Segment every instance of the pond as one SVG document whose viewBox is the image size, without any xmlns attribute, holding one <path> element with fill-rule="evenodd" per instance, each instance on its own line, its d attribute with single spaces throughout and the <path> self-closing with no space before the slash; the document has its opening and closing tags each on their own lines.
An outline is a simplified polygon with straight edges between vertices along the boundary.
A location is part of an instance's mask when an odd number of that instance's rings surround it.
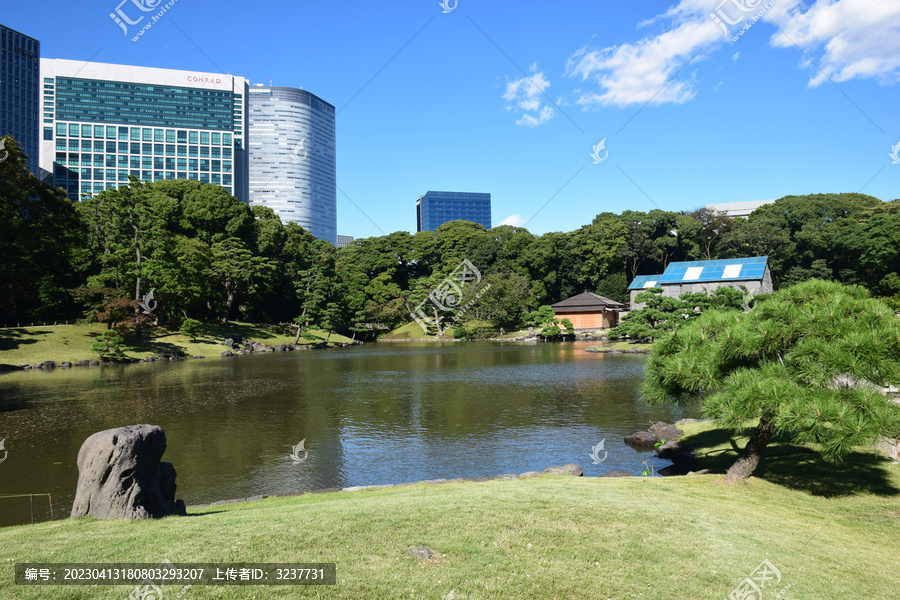
<svg viewBox="0 0 900 600">
<path fill-rule="evenodd" d="M 529 471 L 567 463 L 580 464 L 588 477 L 622 469 L 638 475 L 645 460 L 659 468 L 670 463 L 624 445 L 622 438 L 659 420 L 670 422 L 691 415 L 691 409 L 645 405 L 637 390 L 647 357 L 637 355 L 588 353 L 586 341 L 555 344 L 469 342 L 465 343 L 375 343 L 346 348 L 64 370 L 8 373 L 0 376 L 0 439 L 6 438 L 7 459 L 0 464 L 0 495 L 45 494 L 31 498 L 0 498 L 0 526 L 50 519 L 47 495 L 51 493 L 55 518 L 69 516 L 77 482 L 76 454 L 86 438 L 98 431 L 142 422 L 162 426 L 169 445 L 162 459 L 176 466 L 178 493 L 188 505 L 256 495 L 443 478 L 488 476 Z M 601 464 L 592 465 L 591 447 L 604 439 L 608 456 Z M 308 453 L 300 463 L 290 457 L 291 447 L 304 440 Z"/>
</svg>

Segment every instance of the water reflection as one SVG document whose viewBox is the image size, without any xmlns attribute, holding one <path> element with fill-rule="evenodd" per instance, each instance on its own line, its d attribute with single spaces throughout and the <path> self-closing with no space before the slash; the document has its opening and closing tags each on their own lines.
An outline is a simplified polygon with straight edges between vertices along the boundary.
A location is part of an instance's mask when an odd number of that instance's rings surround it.
<svg viewBox="0 0 900 600">
<path fill-rule="evenodd" d="M 636 389 L 646 359 L 640 356 L 591 354 L 583 351 L 589 344 L 505 344 L 477 343 L 437 345 L 407 343 L 402 345 L 374 344 L 353 348 L 64 371 L 13 373 L 0 377 L 0 438 L 7 437 L 8 460 L 0 465 L 0 495 L 51 492 L 57 515 L 69 513 L 77 479 L 76 455 L 83 441 L 98 430 L 138 423 L 158 424 L 166 431 L 169 446 L 163 459 L 173 463 L 178 471 L 178 496 L 190 504 L 235 497 L 336 487 L 521 472 L 572 462 L 582 465 L 589 476 L 620 468 L 637 474 L 650 454 L 636 452 L 621 442 L 622 437 L 657 421 L 683 417 L 681 408 L 649 407 L 638 399 Z M 29 505 L 0 499 L 0 526 L 29 521 Z M 609 458 L 599 465 L 591 465 L 590 448 L 605 437 Z M 310 458 L 296 465 L 289 455 L 292 446 L 305 438 Z M 36 519 L 49 519 L 49 510 L 37 508 Z"/>
</svg>

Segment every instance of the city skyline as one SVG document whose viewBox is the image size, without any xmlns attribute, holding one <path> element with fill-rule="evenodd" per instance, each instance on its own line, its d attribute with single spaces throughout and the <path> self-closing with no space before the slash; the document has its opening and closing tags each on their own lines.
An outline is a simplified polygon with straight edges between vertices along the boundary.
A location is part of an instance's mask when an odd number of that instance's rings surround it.
<svg viewBox="0 0 900 600">
<path fill-rule="evenodd" d="M 28 157 L 28 169 L 37 176 L 39 172 L 39 161 L 38 157 L 39 131 L 38 119 L 40 99 L 40 41 L 15 30 L 0 24 L 0 110 L 0 135 L 12 135 L 21 146 L 23 151 Z M 0 156 L 0 161 L 5 160 L 5 156 Z M 0 148 L 0 153 L 4 152 L 5 148 Z"/>
<path fill-rule="evenodd" d="M 491 194 L 480 192 L 448 191 L 436 191 L 430 190 L 416 200 L 416 209 L 417 231 L 436 230 L 444 223 L 456 220 L 463 220 L 477 223 L 488 229 L 492 228 Z"/>
<path fill-rule="evenodd" d="M 401 2 L 373 10 L 362 3 L 339 7 L 275 2 L 259 14 L 228 0 L 210 8 L 181 0 L 165 4 L 150 2 L 159 12 L 140 12 L 135 5 L 97 2 L 76 11 L 60 1 L 50 18 L 22 5 L 7 6 L 3 24 L 41 41 L 43 56 L 245 75 L 250 82 L 308 88 L 336 106 L 338 158 L 337 183 L 338 229 L 358 238 L 417 228 L 407 202 L 425 189 L 491 189 L 495 223 L 526 225 L 533 233 L 574 230 L 605 210 L 687 210 L 708 204 L 778 198 L 790 194 L 862 191 L 888 201 L 897 196 L 900 167 L 890 154 L 900 138 L 900 127 L 893 108 L 900 71 L 900 7 L 851 1 L 752 3 L 757 12 L 716 14 L 722 3 L 697 0 L 613 6 L 591 2 L 556 8 L 535 2 L 486 6 L 461 1 L 446 14 L 436 2 Z M 299 46 L 293 26 L 299 20 L 312 24 Z M 134 24 L 109 17 L 120 9 Z"/>
<path fill-rule="evenodd" d="M 241 201 L 248 202 L 246 103 L 248 98 L 246 78 L 233 76 L 218 77 L 179 70 L 140 67 L 92 62 L 85 64 L 72 60 L 41 58 L 42 97 L 42 131 L 40 157 L 41 169 L 52 176 L 56 186 L 65 189 L 69 198 L 74 200 L 127 184 L 131 175 L 145 181 L 184 179 L 219 185 Z"/>
<path fill-rule="evenodd" d="M 270 87 L 257 84 L 249 89 L 249 130 L 248 141 L 250 192 L 249 196 L 250 204 L 268 207 L 275 211 L 284 223 L 292 221 L 298 223 L 318 238 L 337 244 L 335 119 L 333 106 L 310 92 L 292 87 Z"/>
</svg>

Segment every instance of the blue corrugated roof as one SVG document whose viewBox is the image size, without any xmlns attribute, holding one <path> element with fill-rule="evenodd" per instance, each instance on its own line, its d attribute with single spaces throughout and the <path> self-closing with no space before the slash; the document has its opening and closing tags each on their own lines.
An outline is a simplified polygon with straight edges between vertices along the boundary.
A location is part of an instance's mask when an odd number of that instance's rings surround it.
<svg viewBox="0 0 900 600">
<path fill-rule="evenodd" d="M 637 276 L 628 287 L 629 290 L 636 289 L 642 289 L 656 287 L 656 285 L 662 277 L 661 273 L 656 275 L 651 275 Z"/>
<path fill-rule="evenodd" d="M 659 279 L 659 284 L 693 282 L 759 280 L 763 278 L 767 262 L 767 256 L 735 259 L 725 259 L 702 261 L 676 262 L 670 263 L 663 274 Z"/>
</svg>

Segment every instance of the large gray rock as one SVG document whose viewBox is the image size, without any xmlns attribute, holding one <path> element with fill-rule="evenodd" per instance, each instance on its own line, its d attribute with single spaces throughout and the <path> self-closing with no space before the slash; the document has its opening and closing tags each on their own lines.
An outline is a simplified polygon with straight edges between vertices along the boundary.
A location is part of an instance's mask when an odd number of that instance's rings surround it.
<svg viewBox="0 0 900 600">
<path fill-rule="evenodd" d="M 624 442 L 632 446 L 649 447 L 654 447 L 657 442 L 664 440 L 669 441 L 678 439 L 685 433 L 674 425 L 658 422 L 650 427 L 648 431 L 641 431 L 624 437 Z"/>
<path fill-rule="evenodd" d="M 562 466 L 554 466 L 543 469 L 541 474 L 555 474 L 562 475 L 583 476 L 583 470 L 579 465 L 570 463 Z"/>
<path fill-rule="evenodd" d="M 679 429 L 674 425 L 662 422 L 658 422 L 648 430 L 656 436 L 658 440 L 677 440 L 684 434 L 683 430 Z"/>
<path fill-rule="evenodd" d="M 88 515 L 98 518 L 125 518 L 129 519 L 158 518 L 173 514 L 186 515 L 183 501 L 175 499 L 175 469 L 171 464 L 159 462 L 166 448 L 165 434 L 159 426 L 141 424 L 102 431 L 91 435 L 81 447 L 77 460 L 79 475 L 75 499 L 71 513 L 72 518 Z"/>
<path fill-rule="evenodd" d="M 654 434 L 647 431 L 641 431 L 624 437 L 624 443 L 634 446 L 649 447 L 653 447 L 658 440 Z"/>
</svg>

